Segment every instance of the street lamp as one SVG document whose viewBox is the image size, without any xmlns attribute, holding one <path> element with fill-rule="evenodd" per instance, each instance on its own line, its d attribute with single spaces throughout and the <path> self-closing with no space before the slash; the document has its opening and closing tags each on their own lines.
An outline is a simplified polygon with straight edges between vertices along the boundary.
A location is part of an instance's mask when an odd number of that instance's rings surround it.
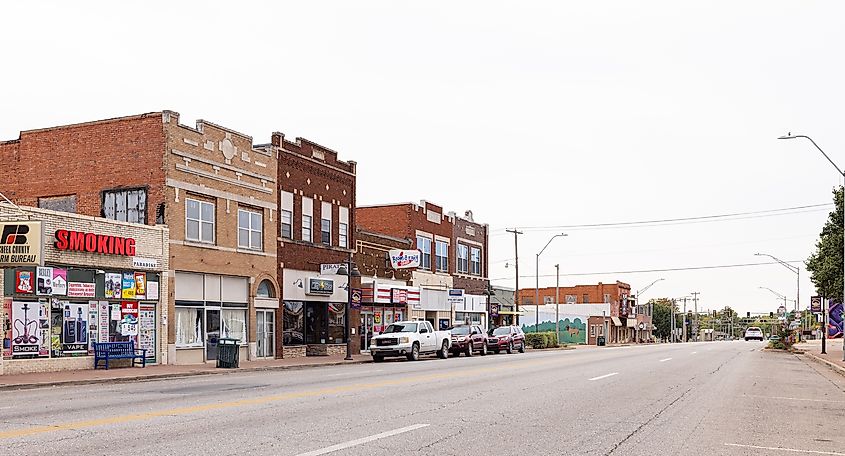
<svg viewBox="0 0 845 456">
<path fill-rule="evenodd" d="M 658 282 L 666 280 L 663 278 L 659 278 L 648 285 L 641 290 L 637 290 L 636 299 L 635 301 L 637 309 L 639 309 L 639 298 L 640 294 L 645 292 L 651 287 Z M 648 316 L 652 318 L 651 326 L 653 327 L 653 304 L 649 303 L 649 309 Z"/>
<path fill-rule="evenodd" d="M 352 277 L 362 277 L 357 267 L 352 261 L 352 254 L 350 253 L 348 259 L 343 263 L 341 265 L 337 272 L 338 275 L 343 275 L 347 276 L 347 300 L 345 308 L 345 321 L 346 345 L 346 355 L 345 360 L 353 360 L 351 342 L 352 344 L 351 323 L 351 318 L 352 296 L 353 292 L 352 281 Z"/>
<path fill-rule="evenodd" d="M 547 243 L 540 252 L 536 254 L 535 269 L 535 299 L 536 313 L 535 332 L 539 332 L 539 258 L 541 254 L 542 254 L 555 238 L 569 236 L 565 233 L 561 233 L 553 236 Z"/>
<path fill-rule="evenodd" d="M 771 289 L 772 288 L 764 287 L 760 286 L 759 289 L 764 289 L 769 291 L 779 298 L 784 300 L 784 309 L 786 309 L 787 301 L 787 297 L 784 295 L 776 291 Z"/>
<path fill-rule="evenodd" d="M 813 139 L 805 135 L 793 135 L 789 132 L 787 135 L 779 137 L 778 139 L 790 139 L 803 138 L 809 140 L 815 147 L 829 162 L 837 171 L 839 175 L 845 178 L 845 174 L 832 160 L 816 143 Z M 843 261 L 843 293 L 840 302 L 845 302 L 845 261 Z M 845 361 L 845 338 L 843 338 L 843 361 Z M 845 233 L 845 217 L 843 217 L 843 233 Z M 845 242 L 843 242 L 843 258 L 845 258 Z"/>
<path fill-rule="evenodd" d="M 777 258 L 772 255 L 764 253 L 755 253 L 755 256 L 763 256 L 768 257 L 774 260 L 796 274 L 797 275 L 796 296 L 795 309 L 796 311 L 800 310 L 800 268 L 796 266 L 791 265 L 784 261 Z"/>
</svg>

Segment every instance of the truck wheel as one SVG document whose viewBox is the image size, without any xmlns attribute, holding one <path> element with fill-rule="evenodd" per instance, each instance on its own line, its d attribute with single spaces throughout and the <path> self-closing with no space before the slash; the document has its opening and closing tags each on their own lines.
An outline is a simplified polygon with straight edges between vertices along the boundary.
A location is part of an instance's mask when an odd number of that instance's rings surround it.
<svg viewBox="0 0 845 456">
<path fill-rule="evenodd" d="M 447 341 L 443 341 L 441 348 L 437 353 L 437 356 L 441 359 L 447 359 L 449 354 L 448 345 Z"/>
<path fill-rule="evenodd" d="M 510 342 L 507 348 L 506 349 L 507 354 L 512 354 L 514 350 L 513 347 L 513 342 Z"/>
<path fill-rule="evenodd" d="M 384 361 L 384 356 L 382 355 L 373 355 L 373 360 L 375 363 L 379 363 Z"/>
<path fill-rule="evenodd" d="M 418 343 L 415 342 L 412 347 L 411 354 L 410 352 L 407 356 L 408 361 L 417 361 L 419 358 L 419 347 Z"/>
<path fill-rule="evenodd" d="M 486 342 L 482 345 L 481 355 L 483 356 L 486 356 L 488 352 Z"/>
</svg>

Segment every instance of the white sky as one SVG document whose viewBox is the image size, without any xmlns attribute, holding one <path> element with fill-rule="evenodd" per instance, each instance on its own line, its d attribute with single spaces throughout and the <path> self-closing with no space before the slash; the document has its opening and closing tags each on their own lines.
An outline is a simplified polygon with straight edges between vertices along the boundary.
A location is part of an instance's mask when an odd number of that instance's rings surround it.
<svg viewBox="0 0 845 456">
<path fill-rule="evenodd" d="M 809 142 L 775 140 L 788 131 L 811 135 L 841 166 L 845 166 L 843 58 L 845 2 L 735 2 L 496 2 L 88 2 L 2 2 L 0 37 L 0 138 L 13 139 L 23 130 L 165 109 L 181 112 L 183 124 L 202 118 L 253 135 L 257 143 L 267 142 L 275 130 L 316 141 L 359 163 L 359 205 L 427 199 L 459 213 L 472 208 L 477 220 L 491 224 L 491 278 L 512 278 L 513 241 L 503 228 L 644 220 L 761 210 L 830 202 L 830 190 L 842 180 Z M 555 241 L 541 257 L 540 274 L 553 274 L 555 262 L 566 273 L 638 270 L 758 262 L 757 250 L 791 261 L 808 257 L 827 214 L 824 210 L 786 216 L 650 228 L 578 231 Z M 703 309 L 731 305 L 742 312 L 774 310 L 779 301 L 759 285 L 795 297 L 795 275 L 779 265 L 735 269 L 574 277 L 562 276 L 561 285 L 626 280 L 635 289 L 663 277 L 644 297 L 676 297 L 699 290 Z M 555 231 L 532 232 L 520 237 L 522 275 L 534 275 L 534 255 Z M 802 270 L 802 304 L 808 304 L 812 289 L 806 271 Z M 543 278 L 540 285 L 554 285 L 554 278 Z"/>
</svg>

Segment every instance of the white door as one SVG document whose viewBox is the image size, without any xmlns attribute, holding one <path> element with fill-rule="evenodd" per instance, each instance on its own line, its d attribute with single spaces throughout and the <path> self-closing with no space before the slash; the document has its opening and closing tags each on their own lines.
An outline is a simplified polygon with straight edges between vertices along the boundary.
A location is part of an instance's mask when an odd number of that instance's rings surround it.
<svg viewBox="0 0 845 456">
<path fill-rule="evenodd" d="M 274 326 L 275 310 L 258 310 L 256 313 L 257 335 L 257 357 L 266 358 L 274 357 L 275 351 L 275 328 Z"/>
</svg>

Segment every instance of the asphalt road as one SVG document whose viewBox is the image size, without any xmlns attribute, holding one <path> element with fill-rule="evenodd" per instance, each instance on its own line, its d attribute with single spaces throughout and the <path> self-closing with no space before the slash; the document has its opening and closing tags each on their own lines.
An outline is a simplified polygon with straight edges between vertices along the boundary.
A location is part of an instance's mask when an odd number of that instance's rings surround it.
<svg viewBox="0 0 845 456">
<path fill-rule="evenodd" d="M 542 352 L 414 362 L 403 361 L 270 372 L 241 373 L 119 384 L 74 386 L 0 392 L 0 455 L 320 455 L 612 455 L 845 455 L 845 377 L 794 355 L 761 351 L 762 343 L 742 341 Z"/>
</svg>

